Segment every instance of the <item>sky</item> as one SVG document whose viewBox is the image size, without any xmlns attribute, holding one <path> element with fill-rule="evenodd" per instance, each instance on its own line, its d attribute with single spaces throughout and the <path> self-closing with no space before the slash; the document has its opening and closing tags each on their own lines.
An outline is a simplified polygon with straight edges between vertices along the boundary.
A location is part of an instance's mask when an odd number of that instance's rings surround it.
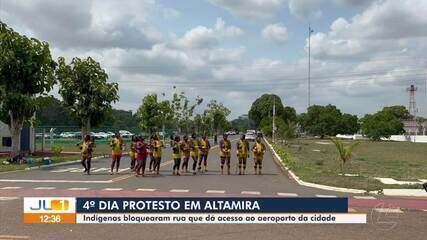
<svg viewBox="0 0 427 240">
<path fill-rule="evenodd" d="M 213 99 L 220 101 L 232 111 L 231 119 L 247 113 L 253 101 L 264 93 L 273 93 L 279 95 L 285 105 L 294 107 L 299 113 L 305 112 L 307 107 L 308 69 L 308 26 L 313 29 L 310 42 L 311 48 L 311 104 L 321 105 L 334 104 L 344 112 L 361 116 L 378 111 L 386 105 L 409 105 L 409 96 L 405 89 L 414 83 L 418 88 L 416 96 L 418 111 L 417 115 L 427 116 L 426 82 L 427 76 L 427 0 L 128 0 L 124 1 L 112 0 L 0 0 L 0 19 L 20 33 L 49 42 L 53 57 L 64 56 L 69 62 L 74 57 L 84 58 L 90 56 L 99 61 L 109 74 L 109 81 L 119 83 L 120 101 L 114 104 L 115 108 L 136 111 L 144 96 L 150 93 L 165 94 L 168 99 L 174 91 L 184 91 L 192 101 L 198 96 L 204 97 L 204 104 Z M 58 95 L 55 89 L 51 94 Z"/>
</svg>

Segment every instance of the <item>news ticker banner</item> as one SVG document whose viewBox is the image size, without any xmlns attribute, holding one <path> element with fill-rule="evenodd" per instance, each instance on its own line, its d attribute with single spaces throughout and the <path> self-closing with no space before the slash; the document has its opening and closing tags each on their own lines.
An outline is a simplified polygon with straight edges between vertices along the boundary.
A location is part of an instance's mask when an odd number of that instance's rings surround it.
<svg viewBox="0 0 427 240">
<path fill-rule="evenodd" d="M 335 224 L 346 223 L 366 223 L 366 213 L 348 213 L 348 198 L 342 198 L 84 198 L 62 197 L 25 197 L 24 202 L 24 223 L 29 224 L 35 223 L 56 224 L 148 224 L 272 224 L 307 223 Z"/>
</svg>

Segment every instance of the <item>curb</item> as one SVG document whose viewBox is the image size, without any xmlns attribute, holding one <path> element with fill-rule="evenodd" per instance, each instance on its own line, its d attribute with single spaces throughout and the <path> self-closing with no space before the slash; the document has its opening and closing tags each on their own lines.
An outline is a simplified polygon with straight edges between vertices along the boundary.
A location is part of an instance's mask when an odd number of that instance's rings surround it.
<svg viewBox="0 0 427 240">
<path fill-rule="evenodd" d="M 296 181 L 299 185 L 326 190 L 340 192 L 352 193 L 361 194 L 366 194 L 370 193 L 376 195 L 390 196 L 397 197 L 425 197 L 427 194 L 425 195 L 418 192 L 414 193 L 413 189 L 383 189 L 382 194 L 378 191 L 368 192 L 365 190 L 336 187 L 318 184 L 306 182 L 301 180 L 296 174 L 285 165 L 281 158 L 276 152 L 273 148 L 269 142 L 264 136 L 264 141 L 266 142 L 270 149 L 273 153 L 273 158 L 277 165 L 278 164 L 282 171 L 286 171 L 291 178 Z"/>
</svg>

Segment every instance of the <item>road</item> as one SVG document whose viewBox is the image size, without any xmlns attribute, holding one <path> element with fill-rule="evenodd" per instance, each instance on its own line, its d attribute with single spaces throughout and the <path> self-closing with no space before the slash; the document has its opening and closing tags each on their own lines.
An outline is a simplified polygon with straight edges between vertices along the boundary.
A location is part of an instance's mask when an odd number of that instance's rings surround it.
<svg viewBox="0 0 427 240">
<path fill-rule="evenodd" d="M 140 179 L 129 173 L 129 159 L 125 157 L 122 161 L 120 174 L 110 176 L 108 170 L 110 159 L 100 159 L 93 162 L 93 173 L 89 176 L 82 174 L 80 165 L 76 164 L 26 171 L 20 171 L 0 174 L 0 239 L 58 239 L 59 234 L 64 239 L 138 239 L 146 237 L 153 239 L 260 239 L 280 239 L 284 238 L 309 239 L 421 239 L 427 234 L 427 212 L 422 210 L 427 208 L 427 199 L 410 199 L 388 198 L 373 196 L 361 196 L 345 193 L 327 191 L 300 186 L 288 177 L 275 163 L 271 152 L 266 152 L 263 169 L 263 175 L 253 175 L 253 162 L 248 160 L 248 175 L 240 176 L 236 174 L 236 155 L 232 157 L 233 175 L 221 175 L 219 170 L 218 149 L 215 145 L 210 154 L 208 160 L 208 172 L 194 176 L 190 173 L 174 177 L 171 172 L 172 165 L 170 149 L 165 149 L 160 176 L 148 175 Z M 204 197 L 208 196 L 291 197 L 348 197 L 351 211 L 368 213 L 368 224 L 363 225 L 167 225 L 23 225 L 22 220 L 22 198 L 26 196 L 49 196 L 144 197 L 161 196 L 165 197 L 184 196 Z M 233 138 L 234 149 L 237 139 Z"/>
</svg>

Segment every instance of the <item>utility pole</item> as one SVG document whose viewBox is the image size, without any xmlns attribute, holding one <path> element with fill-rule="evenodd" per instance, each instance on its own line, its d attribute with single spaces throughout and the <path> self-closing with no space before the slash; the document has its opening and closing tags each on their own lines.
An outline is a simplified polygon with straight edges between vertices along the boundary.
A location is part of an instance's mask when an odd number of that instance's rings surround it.
<svg viewBox="0 0 427 240">
<path fill-rule="evenodd" d="M 309 23 L 309 28 L 308 45 L 308 94 L 307 98 L 308 100 L 308 109 L 311 105 L 311 70 L 311 34 L 313 33 L 313 29 L 312 29 L 310 24 Z"/>
<path fill-rule="evenodd" d="M 276 113 L 275 104 L 275 98 L 274 96 L 273 105 L 273 110 L 272 125 L 272 140 L 274 144 L 276 141 L 276 136 L 275 132 L 276 134 L 275 118 Z"/>
<path fill-rule="evenodd" d="M 415 138 L 418 132 L 418 125 L 416 120 L 417 110 L 418 112 L 416 105 L 415 94 L 418 89 L 417 88 L 415 85 L 411 85 L 411 86 L 407 88 L 407 92 L 409 92 L 409 112 L 410 116 L 409 123 L 410 127 L 409 125 L 410 132 L 409 130 L 410 137 L 414 132 L 414 137 L 413 141 L 415 142 L 416 139 Z"/>
</svg>

